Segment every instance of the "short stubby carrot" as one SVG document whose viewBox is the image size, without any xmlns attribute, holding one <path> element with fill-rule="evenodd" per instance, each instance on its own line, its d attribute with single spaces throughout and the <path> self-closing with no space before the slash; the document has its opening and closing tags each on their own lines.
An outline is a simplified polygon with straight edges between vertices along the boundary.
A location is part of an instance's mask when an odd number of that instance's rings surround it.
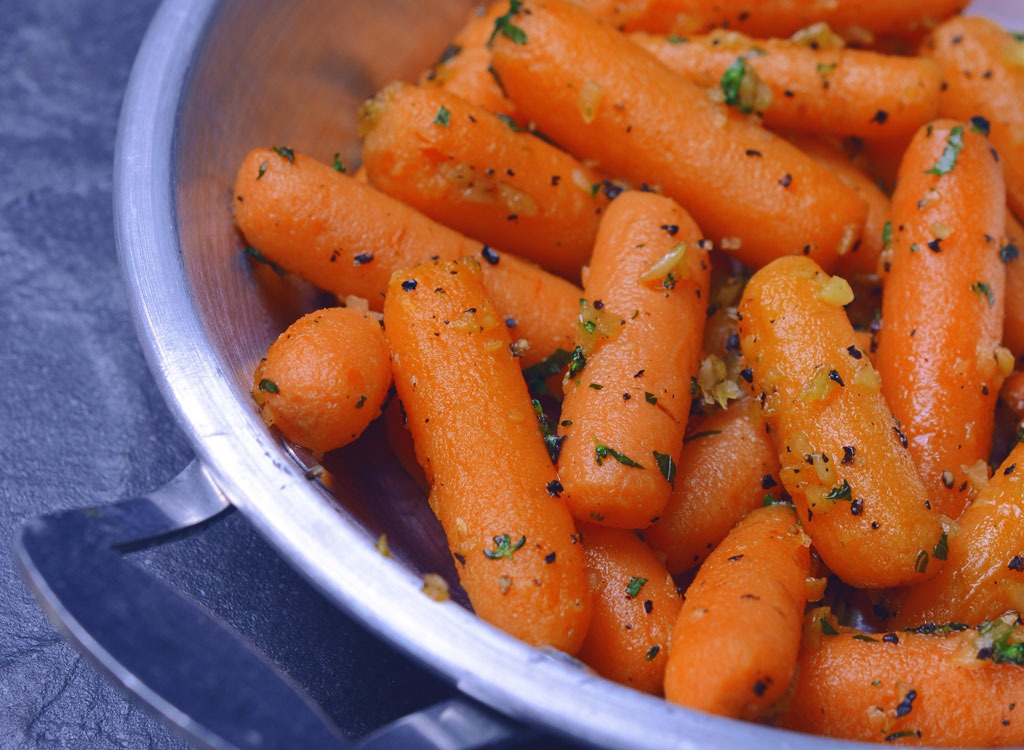
<svg viewBox="0 0 1024 750">
<path fill-rule="evenodd" d="M 579 5 L 627 30 L 685 34 L 695 33 L 719 27 L 732 29 L 757 37 L 785 37 L 816 23 L 826 23 L 845 37 L 862 45 L 874 43 L 876 36 L 914 36 L 933 27 L 968 4 L 968 0 L 899 0 L 865 3 L 854 0 L 730 0 L 711 2 L 704 0 L 635 0 L 626 3 L 613 0 L 575 0 Z"/>
<path fill-rule="evenodd" d="M 683 603 L 673 580 L 653 551 L 630 530 L 603 527 L 592 524 L 580 524 L 588 575 L 594 596 L 594 610 L 586 640 L 577 655 L 579 659 L 606 678 L 648 693 L 661 694 L 672 628 Z"/>
<path fill-rule="evenodd" d="M 1024 220 L 1024 42 L 1019 34 L 1012 34 L 990 19 L 979 16 L 964 16 L 951 19 L 935 30 L 921 48 L 922 53 L 935 59 L 941 67 L 945 84 L 940 103 L 941 116 L 972 121 L 976 126 L 989 129 L 989 137 L 1001 160 L 1005 174 L 1009 204 L 1019 219 Z"/>
<path fill-rule="evenodd" d="M 1017 369 L 1006 379 L 1000 392 L 1000 401 L 1018 421 L 1024 420 L 1024 370 Z"/>
<path fill-rule="evenodd" d="M 444 528 L 461 582 L 477 615 L 531 645 L 549 645 L 573 654 L 583 642 L 592 612 L 583 553 L 571 516 L 560 497 L 561 488 L 543 440 L 522 374 L 510 349 L 508 331 L 486 293 L 477 261 L 468 258 L 457 261 L 432 261 L 395 274 L 388 287 L 383 314 L 397 393 L 403 404 L 418 459 L 431 486 L 430 504 Z"/>
<path fill-rule="evenodd" d="M 810 566 L 809 539 L 802 532 L 795 512 L 787 505 L 776 505 L 757 509 L 735 527 L 698 570 L 696 577 L 686 591 L 683 606 L 674 626 L 665 678 L 665 695 L 669 701 L 710 713 L 753 720 L 767 718 L 776 702 L 785 695 L 796 670 Z"/>
<path fill-rule="evenodd" d="M 810 258 L 780 258 L 754 274 L 746 286 L 740 305 L 740 344 L 750 368 L 745 374 L 759 400 L 781 463 L 781 480 L 796 504 L 801 519 L 824 563 L 847 584 L 867 588 L 885 588 L 924 580 L 938 572 L 945 550 L 944 518 L 932 507 L 900 429 L 883 397 L 879 375 L 857 343 L 855 333 L 843 308 L 854 296 L 846 280 L 826 275 Z"/>
<path fill-rule="evenodd" d="M 635 34 L 630 37 L 677 73 L 707 89 L 719 89 L 724 76 L 756 76 L 772 94 L 762 112 L 765 126 L 816 133 L 872 138 L 909 135 L 938 115 L 941 80 L 940 68 L 932 60 L 916 57 L 902 57 L 843 47 L 841 40 L 822 45 L 816 40 L 754 39 L 730 30 L 684 39 L 674 35 Z"/>
<path fill-rule="evenodd" d="M 839 625 L 825 607 L 807 614 L 798 677 L 786 709 L 775 723 L 786 728 L 838 738 L 896 745 L 953 746 L 974 747 L 1024 744 L 1024 723 L 1018 716 L 1024 691 L 1024 662 L 1021 657 L 1024 631 L 1015 615 L 973 629 L 960 624 L 933 624 L 908 632 L 868 633 Z"/>
<path fill-rule="evenodd" d="M 343 446 L 356 439 L 380 413 L 392 381 L 387 344 L 378 321 L 353 309 L 339 307 L 319 310 L 308 314 L 291 324 L 272 345 L 255 370 L 253 396 L 266 423 L 277 428 L 290 441 L 316 452 L 326 452 Z"/>
<path fill-rule="evenodd" d="M 911 627 L 927 622 L 962 622 L 973 625 L 998 617 L 1008 610 L 1024 611 L 1024 525 L 1020 522 L 1024 514 L 1024 444 L 1018 442 L 975 501 L 968 506 L 959 520 L 957 533 L 949 538 L 949 557 L 942 571 L 933 579 L 907 590 L 895 600 L 893 627 Z"/>
<path fill-rule="evenodd" d="M 999 252 L 1000 259 L 1006 264 L 1005 316 L 1003 334 L 1003 344 L 1017 357 L 1024 357 L 1024 260 L 1021 256 L 1024 251 L 1024 226 L 1008 211 L 1006 217 L 1006 235 L 1001 244 Z"/>
<path fill-rule="evenodd" d="M 673 72 L 610 25 L 561 0 L 526 0 L 507 19 L 492 43 L 492 65 L 518 110 L 556 143 L 608 176 L 656 187 L 681 204 L 716 245 L 755 269 L 780 255 L 807 254 L 827 268 L 860 237 L 867 210 L 863 201 L 834 174 L 781 138 L 765 130 L 736 107 L 711 101 L 703 89 Z"/>
<path fill-rule="evenodd" d="M 500 301 L 499 309 L 514 330 L 513 337 L 526 339 L 530 344 L 521 361 L 528 366 L 571 344 L 580 290 L 575 285 L 524 261 L 486 247 L 430 219 L 402 203 L 325 164 L 288 148 L 254 149 L 244 158 L 235 180 L 235 221 L 246 240 L 271 262 L 342 298 L 351 295 L 365 298 L 372 309 L 380 311 L 389 277 L 396 271 L 434 257 L 448 259 L 479 254 L 484 261 L 484 283 Z"/>
<path fill-rule="evenodd" d="M 1002 341 L 1006 272 L 999 256 L 999 238 L 1004 237 L 1005 193 L 1000 166 L 993 155 L 986 137 L 968 124 L 943 119 L 927 125 L 917 133 L 902 161 L 892 205 L 892 255 L 885 276 L 881 328 L 875 362 L 882 379 L 882 391 L 899 424 L 935 508 L 955 519 L 969 500 L 965 468 L 990 456 L 995 410 L 1001 383 L 1012 367 L 1012 357 L 1003 355 L 1008 370 L 1002 371 L 996 351 Z"/>
<path fill-rule="evenodd" d="M 663 556 L 667 568 L 674 574 L 679 574 L 698 566 L 740 520 L 753 510 L 783 495 L 779 480 L 779 461 L 773 444 L 764 427 L 759 405 L 748 398 L 731 401 L 725 409 L 716 410 L 686 435 L 673 491 L 660 520 L 645 531 L 646 541 Z"/>
<path fill-rule="evenodd" d="M 707 253 L 695 222 L 670 198 L 640 191 L 626 191 L 611 203 L 601 224 L 584 289 L 586 307 L 582 313 L 576 355 L 565 380 L 559 434 L 564 438 L 557 466 L 571 512 L 577 519 L 625 528 L 644 528 L 659 518 L 671 493 L 692 395 L 692 382 L 700 356 L 710 273 Z"/>
<path fill-rule="evenodd" d="M 608 201 L 600 176 L 565 152 L 479 106 L 470 103 L 438 87 L 424 87 L 396 82 L 386 87 L 361 108 L 362 156 L 371 185 L 439 222 L 476 239 L 505 249 L 576 282 L 592 248 L 600 217 Z"/>
</svg>

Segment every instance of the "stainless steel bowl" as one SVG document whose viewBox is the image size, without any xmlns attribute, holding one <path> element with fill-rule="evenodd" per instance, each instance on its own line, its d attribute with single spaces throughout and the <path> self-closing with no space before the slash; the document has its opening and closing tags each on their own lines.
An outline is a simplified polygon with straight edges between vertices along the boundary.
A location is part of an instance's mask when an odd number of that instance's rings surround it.
<svg viewBox="0 0 1024 750">
<path fill-rule="evenodd" d="M 334 2 L 318 0 L 167 0 L 159 10 L 138 57 L 123 108 L 116 162 L 116 221 L 125 281 L 147 358 L 202 464 L 199 482 L 210 480 L 282 555 L 339 606 L 447 678 L 466 694 L 512 717 L 598 745 L 617 748 L 845 747 L 854 745 L 696 713 L 598 678 L 558 655 L 528 647 L 479 620 L 457 602 L 438 603 L 421 594 L 421 575 L 447 556 L 437 555 L 439 530 L 423 512 L 422 498 L 371 447 L 340 461 L 331 490 L 307 477 L 303 467 L 262 423 L 249 397 L 252 369 L 274 337 L 315 299 L 311 290 L 296 286 L 284 300 L 270 297 L 253 279 L 231 217 L 231 188 L 236 167 L 247 150 L 255 145 L 287 145 L 329 160 L 334 152 L 356 160 L 355 108 L 363 98 L 394 78 L 414 76 L 436 57 L 466 16 L 466 0 Z M 384 558 L 374 546 L 379 533 L 386 532 L 396 558 Z M 178 491 L 178 501 L 187 506 L 188 493 Z M 405 503 L 402 513 L 394 513 L 392 503 Z"/>
</svg>

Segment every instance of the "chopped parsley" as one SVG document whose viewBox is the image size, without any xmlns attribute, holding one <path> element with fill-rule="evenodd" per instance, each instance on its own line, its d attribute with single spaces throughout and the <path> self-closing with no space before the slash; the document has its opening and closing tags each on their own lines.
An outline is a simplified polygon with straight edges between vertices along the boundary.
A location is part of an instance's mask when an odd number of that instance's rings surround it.
<svg viewBox="0 0 1024 750">
<path fill-rule="evenodd" d="M 449 109 L 442 105 L 441 105 L 433 121 L 433 124 L 437 124 L 447 128 L 450 123 L 451 114 Z"/>
<path fill-rule="evenodd" d="M 510 534 L 506 533 L 499 536 L 492 537 L 496 547 L 491 550 L 484 550 L 483 553 L 488 559 L 495 560 L 503 558 L 507 558 L 511 560 L 514 552 L 518 550 L 525 544 L 526 540 L 525 536 L 521 536 L 517 541 L 513 543 Z"/>
<path fill-rule="evenodd" d="M 347 172 L 346 166 L 341 162 L 340 157 L 340 153 L 336 152 L 333 157 L 333 162 L 331 166 L 336 171 L 343 174 Z"/>
<path fill-rule="evenodd" d="M 512 23 L 512 19 L 521 13 L 521 8 L 522 4 L 521 0 L 510 0 L 509 11 L 496 19 L 493 31 L 488 41 L 488 47 L 492 44 L 495 37 L 499 34 L 509 39 L 514 43 L 521 46 L 527 42 L 527 35 L 522 29 Z"/>
<path fill-rule="evenodd" d="M 660 651 L 660 645 L 653 645 L 646 653 L 644 658 L 648 661 L 652 661 L 657 655 Z"/>
<path fill-rule="evenodd" d="M 286 147 L 272 147 L 272 151 L 273 151 L 282 157 L 286 159 L 293 165 L 295 160 L 295 155 L 293 149 Z"/>
<path fill-rule="evenodd" d="M 939 176 L 949 173 L 955 167 L 958 156 L 963 147 L 963 126 L 955 126 L 950 131 L 946 146 L 937 163 L 932 167 L 924 172 L 927 174 L 931 174 Z"/>
<path fill-rule="evenodd" d="M 676 465 L 672 456 L 667 454 L 662 454 L 654 450 L 653 454 L 659 469 L 662 474 L 669 483 L 674 486 L 674 480 L 677 470 Z"/>
<path fill-rule="evenodd" d="M 258 386 L 258 390 L 274 394 L 279 394 L 279 387 L 274 381 L 265 378 L 260 380 Z"/>
<path fill-rule="evenodd" d="M 286 273 L 285 269 L 280 266 L 276 263 L 268 258 L 255 248 L 249 246 L 244 249 L 244 253 L 255 261 L 268 265 L 279 276 L 284 276 Z"/>
<path fill-rule="evenodd" d="M 647 582 L 647 579 L 642 577 L 632 577 L 626 587 L 626 594 L 628 598 L 633 599 L 637 597 L 644 586 Z"/>
<path fill-rule="evenodd" d="M 826 498 L 830 500 L 849 500 L 852 496 L 852 491 L 848 481 L 844 478 L 841 485 L 834 487 L 826 494 Z"/>
<path fill-rule="evenodd" d="M 979 281 L 971 284 L 971 290 L 980 296 L 983 296 L 987 299 L 989 307 L 995 306 L 995 296 L 990 284 Z"/>
<path fill-rule="evenodd" d="M 948 537 L 946 532 L 943 532 L 933 549 L 933 557 L 940 560 L 946 560 L 948 556 Z"/>
<path fill-rule="evenodd" d="M 602 443 L 595 438 L 595 457 L 596 463 L 600 466 L 609 457 L 628 467 L 641 469 L 645 469 L 641 464 L 616 450 Z"/>
</svg>

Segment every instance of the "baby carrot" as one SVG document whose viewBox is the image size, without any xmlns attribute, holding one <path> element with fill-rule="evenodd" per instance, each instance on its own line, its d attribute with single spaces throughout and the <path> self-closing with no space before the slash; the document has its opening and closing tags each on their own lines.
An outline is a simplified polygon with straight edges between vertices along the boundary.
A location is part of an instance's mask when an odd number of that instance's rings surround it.
<svg viewBox="0 0 1024 750">
<path fill-rule="evenodd" d="M 576 360 L 565 380 L 559 434 L 565 438 L 558 461 L 559 477 L 566 490 L 568 506 L 576 518 L 624 528 L 648 527 L 662 512 L 671 492 L 692 396 L 692 380 L 699 360 L 711 267 L 697 227 L 689 216 L 667 197 L 640 191 L 627 191 L 614 200 L 602 220 L 584 290 L 587 304 L 580 327 Z"/>
<path fill-rule="evenodd" d="M 672 493 L 660 520 L 645 531 L 645 540 L 664 557 L 669 572 L 677 574 L 696 567 L 744 516 L 761 505 L 769 494 L 778 498 L 782 490 L 779 484 L 779 461 L 773 444 L 765 429 L 758 405 L 747 398 L 731 401 L 725 409 L 715 411 L 688 434 L 685 440 Z"/>
<path fill-rule="evenodd" d="M 630 37 L 677 73 L 705 88 L 716 89 L 734 66 L 743 65 L 744 75 L 758 76 L 771 93 L 770 102 L 763 110 L 764 124 L 770 127 L 818 133 L 872 137 L 908 135 L 938 115 L 941 75 L 938 65 L 926 58 L 902 57 L 843 47 L 841 39 L 823 45 L 786 39 L 754 39 L 730 30 L 684 39 L 675 36 L 636 34 Z"/>
<path fill-rule="evenodd" d="M 933 504 L 942 513 L 956 519 L 969 499 L 964 468 L 990 456 L 995 409 L 1001 383 L 1012 367 L 1012 357 L 1006 352 L 1007 372 L 1001 370 L 996 351 L 1002 340 L 1006 269 L 999 257 L 999 238 L 1004 237 L 1005 191 L 1000 168 L 984 135 L 969 125 L 943 119 L 920 129 L 904 156 L 892 205 L 892 257 L 884 288 L 881 329 L 875 362 L 882 379 L 882 390 L 905 437 Z"/>
<path fill-rule="evenodd" d="M 1006 380 L 1000 392 L 1000 400 L 1004 405 L 1013 415 L 1016 420 L 1020 420 L 1024 419 L 1024 370 L 1015 370 Z"/>
<path fill-rule="evenodd" d="M 980 16 L 964 16 L 951 19 L 935 30 L 923 46 L 920 52 L 935 59 L 940 66 L 946 83 L 940 104 L 940 115 L 963 120 L 973 119 L 976 126 L 989 128 L 989 138 L 997 151 L 1005 172 L 1008 202 L 1018 218 L 1024 219 L 1024 41 L 1019 34 L 1011 34 L 994 21 Z"/>
<path fill-rule="evenodd" d="M 581 268 L 589 258 L 601 214 L 608 201 L 599 176 L 565 152 L 439 87 L 419 87 L 397 82 L 386 87 L 362 107 L 363 161 L 372 186 L 454 229 L 535 262 L 564 277 L 578 281 Z"/>
<path fill-rule="evenodd" d="M 245 239 L 272 262 L 341 297 L 353 295 L 365 298 L 373 310 L 380 310 L 389 277 L 397 270 L 434 257 L 449 259 L 482 253 L 485 284 L 500 300 L 499 311 L 514 328 L 513 337 L 526 339 L 530 345 L 523 358 L 525 366 L 539 362 L 559 348 L 570 348 L 580 292 L 577 286 L 511 256 L 488 249 L 483 253 L 481 244 L 431 220 L 411 208 L 326 165 L 287 148 L 251 150 L 240 167 L 235 182 L 235 220 Z"/>
<path fill-rule="evenodd" d="M 655 554 L 630 530 L 606 528 L 593 524 L 580 524 L 588 575 L 593 592 L 594 610 L 586 639 L 576 657 L 605 677 L 648 693 L 661 694 L 670 636 L 682 603 L 673 580 Z"/>
<path fill-rule="evenodd" d="M 746 374 L 758 396 L 782 465 L 781 477 L 822 560 L 842 581 L 864 588 L 884 588 L 926 579 L 938 572 L 945 549 L 943 518 L 932 507 L 902 435 L 882 395 L 878 374 L 855 341 L 855 333 L 842 307 L 852 299 L 852 291 L 843 279 L 826 275 L 809 258 L 781 258 L 755 273 L 746 286 L 740 305 L 740 343 L 750 369 Z"/>
<path fill-rule="evenodd" d="M 865 3 L 854 0 L 729 0 L 710 2 L 706 0 L 635 0 L 625 3 L 612 0 L 576 0 L 577 3 L 621 28 L 662 33 L 690 34 L 718 27 L 728 28 L 757 37 L 778 37 L 787 36 L 816 23 L 824 22 L 852 41 L 871 43 L 876 35 L 911 35 L 933 27 L 968 4 L 968 0 L 899 0 Z"/>
<path fill-rule="evenodd" d="M 378 321 L 349 308 L 336 307 L 312 312 L 293 323 L 272 345 L 255 370 L 252 394 L 266 423 L 279 429 L 286 438 L 299 445 L 320 453 L 339 448 L 357 438 L 380 413 L 391 384 L 391 375 L 387 344 Z"/>
<path fill-rule="evenodd" d="M 896 615 L 892 621 L 895 627 L 915 626 L 925 622 L 959 621 L 974 625 L 999 616 L 1008 610 L 1024 611 L 1024 529 L 1020 520 L 1024 512 L 1024 444 L 1018 442 L 975 501 L 967 507 L 960 519 L 958 532 L 949 538 L 949 557 L 942 571 L 934 578 L 907 591 L 895 607 Z"/>
<path fill-rule="evenodd" d="M 1024 258 L 1020 258 L 1024 250 L 1024 228 L 1009 210 L 1006 215 L 1006 236 L 1001 245 L 999 252 L 1000 259 L 1006 264 L 1005 316 L 1003 334 L 1003 343 L 1017 357 L 1024 356 Z"/>
<path fill-rule="evenodd" d="M 431 485 L 430 504 L 444 528 L 461 582 L 477 615 L 531 645 L 549 645 L 573 654 L 584 640 L 591 612 L 583 553 L 571 516 L 560 498 L 561 488 L 543 440 L 521 372 L 511 352 L 508 331 L 484 290 L 478 262 L 468 257 L 457 261 L 432 261 L 395 274 L 389 284 L 384 309 L 385 331 L 391 350 L 396 389 L 404 407 L 418 459 Z"/>
<path fill-rule="evenodd" d="M 833 737 L 889 744 L 974 747 L 1024 744 L 1024 721 L 1019 720 L 1024 684 L 1022 653 L 1024 631 L 1015 615 L 973 629 L 960 625 L 934 625 L 908 632 L 870 634 L 837 624 L 824 607 L 807 614 L 798 677 L 787 707 L 776 723 L 786 728 Z"/>
<path fill-rule="evenodd" d="M 859 238 L 867 211 L 863 201 L 836 176 L 784 140 L 766 131 L 741 112 L 740 80 L 729 86 L 737 107 L 711 101 L 702 88 L 672 72 L 622 34 L 579 8 L 559 0 L 526 0 L 509 15 L 494 38 L 491 61 L 507 93 L 523 116 L 535 122 L 542 132 L 577 157 L 609 175 L 656 186 L 683 206 L 715 244 L 754 268 L 784 254 L 808 254 L 827 268 Z"/>
<path fill-rule="evenodd" d="M 665 678 L 665 695 L 669 701 L 710 713 L 746 719 L 762 719 L 786 693 L 796 668 L 806 596 L 806 580 L 810 572 L 809 541 L 800 529 L 796 515 L 790 506 L 777 505 L 757 509 L 748 515 L 706 559 L 685 594 L 683 606 L 673 629 Z"/>
</svg>

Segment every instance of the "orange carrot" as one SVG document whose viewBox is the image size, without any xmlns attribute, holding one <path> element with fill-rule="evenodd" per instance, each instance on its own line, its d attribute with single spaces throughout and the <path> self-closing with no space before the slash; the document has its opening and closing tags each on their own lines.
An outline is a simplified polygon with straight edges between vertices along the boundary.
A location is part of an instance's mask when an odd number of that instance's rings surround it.
<svg viewBox="0 0 1024 750">
<path fill-rule="evenodd" d="M 1006 217 L 1006 237 L 1000 245 L 1000 258 L 1006 265 L 1005 316 L 1003 334 L 1003 343 L 1017 357 L 1024 356 L 1024 258 L 1020 257 L 1024 249 L 1024 228 L 1008 210 Z"/>
<path fill-rule="evenodd" d="M 820 133 L 869 137 L 908 135 L 938 115 L 941 75 L 936 63 L 924 58 L 892 56 L 864 50 L 846 49 L 838 36 L 820 40 L 753 39 L 733 31 L 719 31 L 685 40 L 675 36 L 636 34 L 629 37 L 679 74 L 707 89 L 718 89 L 724 76 L 733 75 L 737 65 L 743 65 L 744 75 L 756 76 L 772 94 L 763 111 L 764 122 L 768 127 Z"/>
<path fill-rule="evenodd" d="M 696 374 L 707 302 L 710 268 L 698 228 L 684 211 L 666 197 L 628 190 L 611 203 L 600 228 L 584 290 L 587 302 L 581 322 L 575 360 L 566 379 L 559 432 L 564 439 L 557 467 L 574 517 L 623 528 L 648 527 L 661 513 L 670 496 L 691 401 L 691 379 Z"/>
<path fill-rule="evenodd" d="M 571 516 L 558 496 L 562 491 L 543 441 L 522 375 L 510 350 L 511 340 L 482 283 L 478 262 L 469 258 L 458 261 L 433 261 L 396 274 L 389 285 L 384 308 L 385 331 L 391 350 L 396 389 L 406 412 L 419 462 L 432 486 L 430 502 L 445 531 L 462 584 L 478 616 L 530 644 L 549 645 L 573 654 L 584 641 L 591 612 L 583 555 Z"/>
<path fill-rule="evenodd" d="M 746 374 L 759 398 L 781 462 L 781 477 L 822 560 L 840 578 L 853 586 L 883 588 L 924 580 L 939 571 L 944 543 L 943 518 L 932 507 L 899 428 L 881 393 L 879 376 L 855 341 L 855 334 L 842 307 L 853 298 L 849 285 L 839 277 L 828 277 L 809 258 L 781 258 L 755 273 L 747 285 L 740 306 L 740 343 L 750 369 Z"/>
<path fill-rule="evenodd" d="M 986 137 L 968 125 L 942 119 L 920 130 L 903 158 L 892 206 L 892 261 L 885 282 L 882 310 L 882 327 L 875 359 L 886 400 L 900 424 L 934 507 L 955 519 L 968 501 L 965 468 L 988 458 L 991 449 L 995 408 L 1002 381 L 1013 367 L 1010 352 L 996 352 L 1002 339 L 1006 268 L 999 258 L 999 239 L 1004 235 L 1005 193 L 999 164 L 993 157 Z"/>
<path fill-rule="evenodd" d="M 769 495 L 778 498 L 783 491 L 779 483 L 779 461 L 770 437 L 766 433 L 758 405 L 745 398 L 730 402 L 726 409 L 716 411 L 689 433 L 685 439 L 674 488 L 660 520 L 644 532 L 647 542 L 664 557 L 666 567 L 674 574 L 679 574 L 700 564 L 738 522 L 751 511 L 763 505 Z"/>
<path fill-rule="evenodd" d="M 807 615 L 798 677 L 786 710 L 776 723 L 790 729 L 841 738 L 897 745 L 970 746 L 1019 745 L 1024 742 L 1024 723 L 1017 715 L 1024 707 L 1024 669 L 1019 658 L 1024 632 L 1015 616 L 977 629 L 964 629 L 960 626 L 925 628 L 915 632 L 867 633 L 838 625 L 824 607 Z"/>
<path fill-rule="evenodd" d="M 481 244 L 435 222 L 403 204 L 322 163 L 286 148 L 252 150 L 240 166 L 235 185 L 235 219 L 244 237 L 270 261 L 341 297 L 353 295 L 365 298 L 374 310 L 380 310 L 384 291 L 392 272 L 433 257 L 452 259 L 481 252 Z M 485 283 L 499 301 L 501 314 L 514 324 L 513 337 L 526 339 L 531 344 L 523 358 L 524 365 L 536 364 L 559 348 L 570 348 L 580 291 L 572 284 L 511 256 L 491 251 L 484 255 Z"/>
<path fill-rule="evenodd" d="M 949 558 L 942 571 L 934 578 L 909 590 L 894 609 L 898 612 L 892 623 L 898 627 L 915 626 L 925 622 L 959 621 L 974 625 L 997 617 L 1009 610 L 1024 611 L 1024 527 L 1020 524 L 1024 511 L 1024 444 L 1018 442 L 975 501 L 967 507 L 960 519 L 958 532 L 949 538 Z"/>
<path fill-rule="evenodd" d="M 1020 420 L 1024 419 L 1024 370 L 1015 370 L 1006 380 L 1000 392 L 1000 400 L 1013 415 L 1015 419 Z"/>
<path fill-rule="evenodd" d="M 555 146 L 440 88 L 414 86 L 395 82 L 366 103 L 362 109 L 363 157 L 371 185 L 430 217 L 465 234 L 535 262 L 571 280 L 578 281 L 581 268 L 589 259 L 601 214 L 608 201 L 598 175 Z"/>
<path fill-rule="evenodd" d="M 989 137 L 999 156 L 1005 172 L 1008 202 L 1018 218 L 1024 219 L 1024 42 L 1019 35 L 1009 33 L 994 21 L 978 16 L 964 16 L 951 19 L 937 29 L 922 47 L 922 53 L 933 57 L 940 65 L 946 85 L 940 104 L 940 115 L 963 120 L 971 119 L 976 125 L 990 128 Z"/>
<path fill-rule="evenodd" d="M 622 34 L 580 9 L 560 0 L 527 0 L 501 25 L 493 43 L 493 65 L 507 93 L 522 114 L 536 123 L 543 133 L 585 162 L 593 161 L 601 172 L 633 182 L 657 186 L 691 213 L 704 233 L 718 245 L 753 268 L 785 254 L 809 254 L 828 267 L 859 238 L 867 210 L 862 200 L 832 173 L 779 137 L 770 134 L 738 110 L 743 104 L 735 85 L 736 107 L 711 101 L 700 87 L 672 72 Z"/>
<path fill-rule="evenodd" d="M 674 627 L 665 678 L 665 694 L 669 701 L 710 713 L 749 719 L 764 718 L 787 690 L 796 668 L 810 565 L 807 537 L 803 534 L 791 506 L 777 505 L 755 510 L 742 521 L 709 556 L 686 591 L 684 603 Z"/>
<path fill-rule="evenodd" d="M 670 636 L 682 603 L 673 580 L 655 554 L 631 531 L 582 523 L 579 527 L 582 537 L 588 575 L 594 595 L 594 610 L 587 637 L 576 657 L 605 677 L 648 693 L 661 694 Z"/>
<path fill-rule="evenodd" d="M 290 441 L 319 453 L 336 449 L 356 439 L 380 413 L 391 384 L 391 376 L 387 345 L 378 321 L 352 309 L 337 307 L 309 313 L 291 325 L 272 345 L 255 370 L 252 394 L 266 423 L 277 428 Z"/>
<path fill-rule="evenodd" d="M 810 0 L 727 0 L 716 2 L 701 0 L 633 0 L 626 2 L 611 0 L 574 0 L 580 5 L 626 30 L 687 34 L 719 27 L 728 28 L 758 37 L 785 37 L 816 23 L 827 23 L 845 37 L 862 44 L 871 43 L 876 35 L 910 35 L 930 28 L 967 5 L 969 0 L 892 0 L 888 2 L 863 3 L 856 0 L 834 0 L 830 2 Z"/>
</svg>

